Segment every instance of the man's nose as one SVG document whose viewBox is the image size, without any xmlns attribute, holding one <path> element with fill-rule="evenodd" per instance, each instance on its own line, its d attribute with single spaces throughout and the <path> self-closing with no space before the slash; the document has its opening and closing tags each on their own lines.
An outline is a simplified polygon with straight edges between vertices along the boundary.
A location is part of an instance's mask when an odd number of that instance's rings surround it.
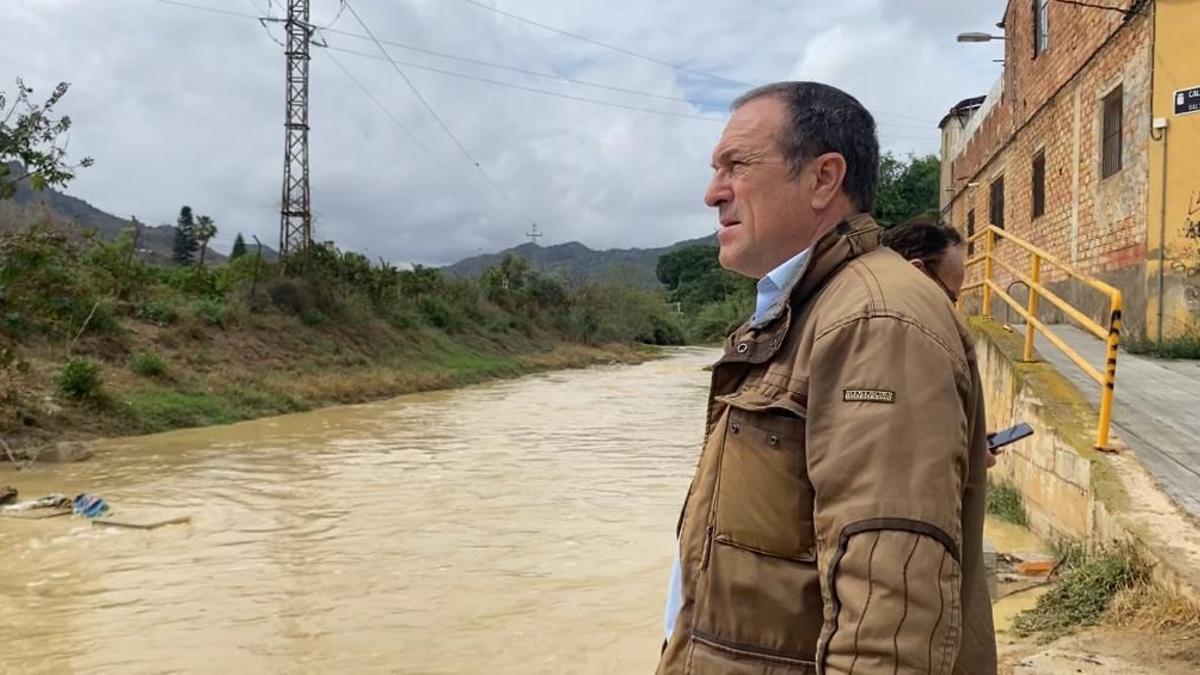
<svg viewBox="0 0 1200 675">
<path fill-rule="evenodd" d="M 714 173 L 707 188 L 704 199 L 706 205 L 710 207 L 715 208 L 732 200 L 733 196 L 730 184 L 728 179 L 721 170 Z"/>
</svg>

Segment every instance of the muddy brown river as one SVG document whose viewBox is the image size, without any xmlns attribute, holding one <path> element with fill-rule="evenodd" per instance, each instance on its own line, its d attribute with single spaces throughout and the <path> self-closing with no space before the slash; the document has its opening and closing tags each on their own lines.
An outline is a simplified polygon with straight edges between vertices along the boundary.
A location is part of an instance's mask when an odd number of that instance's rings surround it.
<svg viewBox="0 0 1200 675">
<path fill-rule="evenodd" d="M 189 515 L 192 523 L 148 531 L 99 528 L 73 516 L 30 522 L 0 518 L 0 672 L 640 673 L 653 671 L 662 637 L 661 611 L 672 556 L 673 530 L 702 436 L 703 403 L 714 350 L 686 348 L 656 362 L 567 372 L 221 427 L 101 442 L 92 462 L 0 471 L 0 483 L 13 483 L 25 499 L 51 492 L 95 492 L 111 502 L 115 515 L 139 521 Z"/>
<path fill-rule="evenodd" d="M 708 366 L 720 353 L 711 349 L 680 349 L 653 363 L 553 373 L 511 381 L 220 427 L 100 442 L 93 461 L 68 465 L 41 464 L 19 473 L 0 467 L 0 482 L 18 486 L 23 498 L 90 491 L 110 501 L 114 518 L 142 523 L 188 516 L 191 523 L 147 531 L 96 527 L 74 515 L 32 522 L 0 517 L 0 673 L 520 673 L 652 673 L 662 640 L 662 609 L 672 555 L 674 526 L 700 447 Z M 1042 544 L 1021 528 L 989 521 L 987 535 L 1004 551 L 1040 550 Z M 1002 635 L 1015 612 L 1033 605 L 1036 592 L 1007 598 L 995 608 Z"/>
</svg>

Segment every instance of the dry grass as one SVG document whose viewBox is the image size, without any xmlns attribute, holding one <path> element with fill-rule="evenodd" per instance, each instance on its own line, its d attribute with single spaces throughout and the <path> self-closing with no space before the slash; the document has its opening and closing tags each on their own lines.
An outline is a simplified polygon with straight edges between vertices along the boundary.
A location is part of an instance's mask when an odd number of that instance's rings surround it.
<svg viewBox="0 0 1200 675">
<path fill-rule="evenodd" d="M 1200 638 L 1200 610 L 1187 598 L 1156 583 L 1146 580 L 1119 592 L 1113 599 L 1103 622 L 1107 626 L 1157 633 L 1184 634 Z"/>
</svg>

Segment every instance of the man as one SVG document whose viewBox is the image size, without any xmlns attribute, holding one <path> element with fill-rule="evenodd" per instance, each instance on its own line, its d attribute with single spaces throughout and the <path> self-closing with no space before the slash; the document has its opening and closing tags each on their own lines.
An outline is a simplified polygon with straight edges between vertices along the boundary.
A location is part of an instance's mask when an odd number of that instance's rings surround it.
<svg viewBox="0 0 1200 675">
<path fill-rule="evenodd" d="M 876 192 L 878 150 L 873 119 L 857 100 L 836 89 L 816 83 L 786 82 L 755 89 L 739 99 L 713 155 L 714 175 L 704 199 L 718 211 L 721 265 L 761 281 L 754 317 L 730 336 L 712 375 L 704 447 L 680 517 L 678 584 L 666 617 L 670 633 L 657 670 L 662 674 L 995 672 L 995 643 L 981 553 L 986 453 L 981 387 L 970 340 L 943 292 L 891 251 L 879 248 L 880 230 L 870 216 Z"/>
<path fill-rule="evenodd" d="M 941 225 L 930 218 L 916 217 L 885 231 L 882 236 L 882 244 L 898 253 L 940 286 L 953 302 L 957 302 L 958 296 L 965 279 L 965 254 L 962 237 L 955 229 Z"/>
</svg>

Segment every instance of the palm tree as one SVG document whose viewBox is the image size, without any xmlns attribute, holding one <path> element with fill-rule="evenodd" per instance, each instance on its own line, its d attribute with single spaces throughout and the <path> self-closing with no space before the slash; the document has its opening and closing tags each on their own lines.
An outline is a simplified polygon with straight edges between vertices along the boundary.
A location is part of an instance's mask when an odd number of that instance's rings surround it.
<svg viewBox="0 0 1200 675">
<path fill-rule="evenodd" d="M 195 232 L 195 238 L 199 242 L 200 254 L 199 264 L 203 268 L 208 242 L 217 232 L 217 228 L 211 218 L 205 215 L 202 215 L 197 218 Z"/>
</svg>

